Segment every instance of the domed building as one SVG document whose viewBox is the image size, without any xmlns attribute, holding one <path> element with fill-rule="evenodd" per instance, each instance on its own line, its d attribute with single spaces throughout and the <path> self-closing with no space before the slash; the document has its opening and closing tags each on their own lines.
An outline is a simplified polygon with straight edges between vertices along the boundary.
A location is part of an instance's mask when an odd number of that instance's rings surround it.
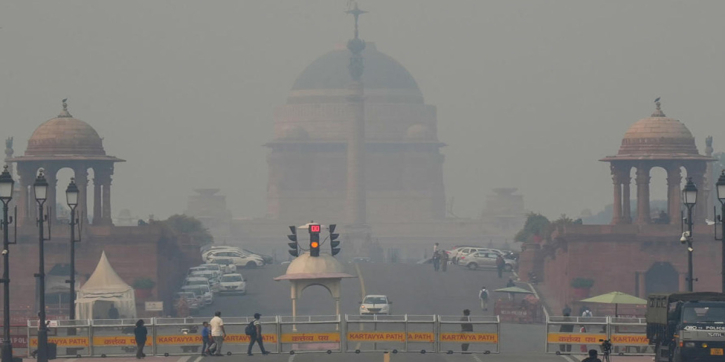
<svg viewBox="0 0 725 362">
<path fill-rule="evenodd" d="M 347 146 L 350 121 L 355 115 L 348 105 L 352 90 L 348 88 L 351 78 L 348 68 L 351 52 L 343 46 L 339 46 L 314 61 L 302 72 L 294 83 L 285 104 L 276 108 L 274 115 L 274 139 L 267 144 L 269 149 L 268 217 L 281 220 L 340 220 L 345 213 L 347 174 Z M 445 201 L 442 170 L 443 158 L 439 150 L 444 145 L 437 140 L 436 107 L 426 104 L 416 81 L 402 65 L 389 56 L 377 50 L 374 43 L 367 43 L 362 55 L 365 69 L 361 80 L 364 87 L 364 122 L 365 134 L 364 185 L 366 192 L 366 220 L 370 223 L 410 222 L 443 219 L 445 215 Z"/>
<path fill-rule="evenodd" d="M 693 182 L 702 192 L 707 190 L 704 180 L 707 164 L 712 158 L 699 154 L 694 137 L 685 125 L 678 120 L 666 117 L 661 108 L 660 102 L 656 102 L 657 107 L 650 117 L 639 120 L 630 127 L 625 134 L 618 152 L 616 156 L 609 156 L 599 161 L 610 162 L 614 186 L 613 224 L 632 223 L 630 212 L 630 174 L 633 167 L 636 171 L 635 181 L 637 192 L 637 224 L 646 224 L 651 222 L 649 189 L 651 168 L 662 167 L 667 173 L 668 216 L 669 223 L 679 224 L 680 197 L 682 176 L 681 169 L 685 169 L 688 177 L 692 178 Z M 694 220 L 704 222 L 708 203 L 701 202 L 696 205 Z M 702 195 L 701 201 L 708 199 L 707 195 Z"/>
<path fill-rule="evenodd" d="M 87 123 L 71 116 L 64 100 L 62 113 L 37 127 L 30 138 L 24 155 L 6 161 L 16 163 L 20 187 L 20 199 L 18 203 L 20 223 L 34 223 L 37 212 L 31 187 L 40 169 L 44 169 L 44 175 L 49 185 L 48 194 L 49 206 L 55 207 L 58 170 L 65 168 L 72 169 L 79 192 L 79 204 L 78 209 L 92 216 L 94 225 L 111 224 L 111 178 L 114 168 L 114 163 L 125 161 L 115 157 L 106 155 L 102 142 L 103 140 L 95 130 Z M 93 187 L 94 207 L 93 214 L 87 211 L 88 168 L 93 170 Z M 61 185 L 65 191 L 66 185 Z"/>
</svg>

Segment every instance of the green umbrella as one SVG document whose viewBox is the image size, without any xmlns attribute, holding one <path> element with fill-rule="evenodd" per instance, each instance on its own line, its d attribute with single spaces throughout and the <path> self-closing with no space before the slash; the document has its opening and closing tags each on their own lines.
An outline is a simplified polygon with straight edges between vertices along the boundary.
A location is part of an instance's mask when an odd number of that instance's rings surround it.
<svg viewBox="0 0 725 362">
<path fill-rule="evenodd" d="M 624 293 L 616 291 L 612 292 L 585 299 L 580 301 L 586 303 L 591 303 L 614 304 L 615 306 L 615 317 L 619 316 L 618 315 L 618 304 L 647 304 L 647 301 L 643 299 Z"/>
<path fill-rule="evenodd" d="M 534 294 L 533 292 L 519 287 L 507 287 L 505 288 L 497 289 L 494 291 L 499 292 L 503 292 L 517 294 Z"/>
</svg>

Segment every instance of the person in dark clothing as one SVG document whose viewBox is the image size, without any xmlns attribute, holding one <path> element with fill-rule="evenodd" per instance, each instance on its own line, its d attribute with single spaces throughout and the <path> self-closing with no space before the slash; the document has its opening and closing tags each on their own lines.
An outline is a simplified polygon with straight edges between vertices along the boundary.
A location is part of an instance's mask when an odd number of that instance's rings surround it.
<svg viewBox="0 0 725 362">
<path fill-rule="evenodd" d="M 137 350 L 136 357 L 137 359 L 141 359 L 145 357 L 145 354 L 143 353 L 143 349 L 145 345 L 147 338 L 148 333 L 147 329 L 144 325 L 144 321 L 140 319 L 136 322 L 136 327 L 134 330 L 134 334 L 137 346 Z"/>
<path fill-rule="evenodd" d="M 448 253 L 444 250 L 442 250 L 439 252 L 440 258 L 440 266 L 442 270 L 442 272 L 446 272 L 449 259 Z"/>
<path fill-rule="evenodd" d="M 601 359 L 598 358 L 598 354 L 597 350 L 591 349 L 593 350 L 589 350 L 588 355 L 589 353 L 589 357 L 581 361 L 584 362 L 602 362 Z"/>
<path fill-rule="evenodd" d="M 563 333 L 572 333 L 574 329 L 574 325 L 572 324 L 562 324 L 560 328 L 560 332 Z M 571 344 L 561 344 L 560 347 L 560 351 L 563 352 L 571 352 L 572 346 Z M 564 322 L 568 322 L 570 321 L 569 314 L 564 314 Z"/>
<path fill-rule="evenodd" d="M 461 332 L 465 333 L 466 332 L 473 332 L 473 324 L 469 323 L 462 323 L 461 326 Z M 465 309 L 464 311 L 463 309 L 463 316 L 460 320 L 463 322 L 470 322 L 470 311 L 469 309 Z M 462 350 L 465 354 L 468 350 L 469 346 L 468 342 L 461 345 Z"/>
<path fill-rule="evenodd" d="M 208 347 L 211 346 L 211 342 L 210 333 L 211 333 L 208 322 L 204 321 L 203 323 L 203 327 L 201 332 L 203 345 L 202 348 L 202 353 L 201 351 L 202 356 L 206 356 L 208 352 L 207 351 Z"/>
<path fill-rule="evenodd" d="M 439 271 L 440 261 L 440 255 L 438 251 L 435 251 L 432 257 L 432 261 L 433 265 L 435 271 Z"/>
<path fill-rule="evenodd" d="M 562 310 L 562 315 L 566 316 L 570 316 L 572 311 L 569 305 L 567 303 Z"/>
<path fill-rule="evenodd" d="M 108 312 L 108 318 L 111 319 L 118 319 L 119 317 L 119 312 L 117 308 L 115 308 L 114 304 L 111 304 L 111 306 Z"/>
<path fill-rule="evenodd" d="M 254 315 L 254 321 L 252 322 L 255 328 L 255 334 L 250 336 L 250 342 L 248 348 L 248 356 L 252 356 L 252 348 L 256 341 L 257 345 L 258 344 L 263 355 L 269 354 L 269 352 L 264 349 L 261 323 L 259 320 L 262 314 L 256 313 Z"/>
<path fill-rule="evenodd" d="M 501 279 L 503 274 L 503 272 L 505 265 L 505 261 L 501 255 L 498 255 L 496 259 L 496 265 L 498 274 L 498 278 Z"/>
</svg>

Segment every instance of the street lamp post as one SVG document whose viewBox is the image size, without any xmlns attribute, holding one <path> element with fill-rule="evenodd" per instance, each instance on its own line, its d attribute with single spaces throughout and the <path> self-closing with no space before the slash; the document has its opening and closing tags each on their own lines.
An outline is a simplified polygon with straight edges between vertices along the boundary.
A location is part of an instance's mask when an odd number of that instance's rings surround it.
<svg viewBox="0 0 725 362">
<path fill-rule="evenodd" d="M 14 181 L 8 170 L 7 164 L 0 176 L 0 199 L 3 205 L 3 217 L 1 226 L 3 231 L 3 248 L 2 252 L 3 258 L 3 275 L 2 279 L 3 287 L 3 331 L 2 354 L 2 362 L 12 362 L 12 349 L 10 333 L 10 294 L 9 285 L 10 281 L 9 276 L 9 224 L 13 221 L 9 216 L 9 203 L 12 198 L 14 185 Z"/>
<path fill-rule="evenodd" d="M 69 320 L 75 320 L 75 243 L 80 241 L 80 235 L 77 241 L 75 237 L 75 227 L 79 220 L 76 217 L 76 208 L 78 204 L 78 200 L 79 190 L 73 178 L 72 178 L 66 190 L 66 199 L 67 203 L 70 208 L 70 279 L 67 281 L 70 285 L 70 301 Z"/>
<path fill-rule="evenodd" d="M 693 234 L 692 230 L 693 226 L 692 214 L 692 210 L 696 203 L 698 190 L 692 181 L 692 178 L 688 178 L 688 182 L 683 189 L 683 201 L 687 208 L 687 224 L 688 228 L 687 235 L 684 239 L 687 241 L 688 261 L 688 276 L 687 280 L 688 284 L 688 291 L 693 292 L 694 290 L 693 261 L 693 249 L 692 244 Z"/>
<path fill-rule="evenodd" d="M 721 175 L 718 180 L 716 184 L 717 197 L 721 203 L 721 213 L 720 217 L 721 233 L 721 238 L 719 239 L 715 237 L 716 240 L 722 240 L 722 290 L 725 294 L 725 170 L 723 170 Z"/>
<path fill-rule="evenodd" d="M 44 175 L 44 170 L 41 168 L 33 186 L 36 200 L 38 207 L 38 217 L 37 219 L 39 231 L 39 272 L 36 276 L 39 282 L 39 319 L 37 359 L 38 362 L 47 362 L 48 358 L 47 327 L 45 305 L 45 284 L 44 261 L 44 241 L 46 241 L 44 234 L 44 222 L 49 217 L 44 212 L 44 207 L 47 197 L 48 183 Z"/>
</svg>

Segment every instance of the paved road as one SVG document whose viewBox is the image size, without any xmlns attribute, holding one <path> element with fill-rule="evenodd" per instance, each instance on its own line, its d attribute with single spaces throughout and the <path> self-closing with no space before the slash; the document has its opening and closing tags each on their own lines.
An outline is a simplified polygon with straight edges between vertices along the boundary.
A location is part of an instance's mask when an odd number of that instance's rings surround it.
<svg viewBox="0 0 725 362">
<path fill-rule="evenodd" d="M 385 264 L 364 263 L 345 265 L 347 272 L 360 278 L 342 280 L 342 314 L 358 314 L 359 302 L 364 294 L 386 294 L 393 301 L 392 314 L 460 316 L 463 309 L 470 309 L 473 315 L 493 315 L 493 299 L 488 311 L 481 311 L 477 292 L 483 285 L 491 290 L 504 287 L 511 274 L 506 274 L 503 279 L 497 278 L 495 270 L 471 271 L 453 265 L 446 273 L 432 271 L 431 265 Z M 501 329 L 501 354 L 441 354 L 399 353 L 389 355 L 389 361 L 414 362 L 478 362 L 489 361 L 528 362 L 532 361 L 551 362 L 570 362 L 582 360 L 585 356 L 558 356 L 542 354 L 545 329 L 543 325 L 502 324 Z M 290 291 L 288 282 L 274 282 L 274 277 L 284 274 L 286 266 L 274 265 L 259 269 L 241 271 L 248 280 L 248 294 L 244 296 L 216 296 L 215 304 L 200 311 L 197 315 L 212 316 L 214 311 L 219 310 L 223 316 L 250 316 L 256 312 L 266 315 L 291 315 Z M 236 354 L 230 357 L 193 357 L 178 362 L 198 362 L 244 360 L 255 360 L 297 362 L 384 361 L 384 353 L 339 354 L 308 354 L 298 353 L 293 356 L 285 353 L 262 356 L 255 347 L 256 355 L 252 357 Z M 298 315 L 334 315 L 334 303 L 326 289 L 319 287 L 311 287 L 304 291 L 298 302 Z M 651 361 L 651 357 L 615 357 L 612 361 L 642 362 Z M 492 299 L 508 297 L 492 293 Z"/>
</svg>

